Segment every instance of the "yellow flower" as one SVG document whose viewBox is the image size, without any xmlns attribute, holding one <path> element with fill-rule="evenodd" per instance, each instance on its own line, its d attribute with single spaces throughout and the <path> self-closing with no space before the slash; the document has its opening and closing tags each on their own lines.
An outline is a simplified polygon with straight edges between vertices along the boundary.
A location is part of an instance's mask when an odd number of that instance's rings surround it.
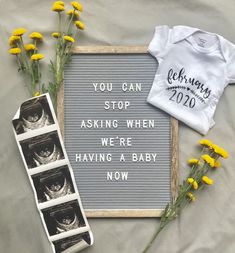
<svg viewBox="0 0 235 253">
<path fill-rule="evenodd" d="M 12 32 L 13 37 L 14 36 L 22 36 L 27 30 L 24 28 L 18 28 L 16 29 Z"/>
<path fill-rule="evenodd" d="M 18 36 L 12 35 L 14 36 L 10 36 L 9 39 L 9 45 L 12 46 L 16 43 L 14 42 L 16 42 L 20 40 L 20 36 Z"/>
<path fill-rule="evenodd" d="M 59 5 L 56 1 L 53 5 L 51 10 L 57 12 L 61 12 L 65 10 L 64 6 L 60 4 Z"/>
<path fill-rule="evenodd" d="M 79 3 L 75 1 L 74 1 L 72 2 L 71 3 L 71 4 L 74 8 L 75 9 L 82 12 L 83 11 L 83 7 L 82 4 Z"/>
<path fill-rule="evenodd" d="M 203 139 L 198 142 L 203 146 L 205 146 L 209 148 L 212 148 L 213 143 L 211 141 L 206 139 Z"/>
<path fill-rule="evenodd" d="M 33 44 L 25 44 L 24 47 L 26 51 L 31 51 L 36 49 L 35 45 Z"/>
<path fill-rule="evenodd" d="M 70 36 L 67 35 L 63 37 L 65 41 L 67 41 L 73 43 L 75 42 L 74 38 Z"/>
<path fill-rule="evenodd" d="M 32 39 L 36 39 L 41 40 L 43 39 L 43 35 L 41 33 L 37 32 L 34 32 L 32 33 L 28 36 Z"/>
<path fill-rule="evenodd" d="M 202 182 L 208 185 L 211 185 L 215 182 L 213 180 L 206 176 L 203 176 L 202 178 Z"/>
<path fill-rule="evenodd" d="M 198 188 L 198 184 L 196 180 L 193 182 L 193 186 L 194 190 L 197 190 Z"/>
<path fill-rule="evenodd" d="M 187 181 L 187 183 L 193 185 L 193 187 L 196 191 L 198 189 L 198 185 L 197 181 L 193 178 L 188 178 Z"/>
<path fill-rule="evenodd" d="M 194 180 L 193 178 L 188 178 L 187 181 L 187 183 L 192 184 L 193 184 Z"/>
<path fill-rule="evenodd" d="M 74 15 L 74 17 L 79 18 L 79 16 L 80 16 L 78 11 L 76 10 L 70 10 L 66 12 L 68 13 L 67 14 L 70 16 Z"/>
<path fill-rule="evenodd" d="M 79 21 L 75 21 L 75 23 L 76 27 L 82 30 L 84 30 L 85 26 L 83 22 Z"/>
<path fill-rule="evenodd" d="M 216 160 L 214 164 L 214 168 L 219 168 L 221 166 L 220 161 Z"/>
<path fill-rule="evenodd" d="M 62 35 L 58 32 L 54 32 L 50 35 L 55 38 L 58 38 Z"/>
<path fill-rule="evenodd" d="M 31 60 L 36 61 L 38 61 L 44 58 L 44 55 L 42 54 L 34 54 L 31 56 Z"/>
<path fill-rule="evenodd" d="M 220 156 L 226 159 L 226 157 L 227 159 L 229 155 L 227 151 L 224 149 L 215 144 L 214 143 L 212 147 L 214 151 L 214 152 Z"/>
<path fill-rule="evenodd" d="M 188 160 L 188 164 L 191 166 L 192 165 L 199 165 L 200 163 L 201 162 L 197 159 L 193 158 Z"/>
<path fill-rule="evenodd" d="M 33 97 L 40 96 L 42 94 L 38 91 L 34 93 L 33 96 Z"/>
<path fill-rule="evenodd" d="M 17 55 L 21 53 L 21 49 L 19 48 L 11 48 L 10 50 L 9 48 L 9 53 L 13 55 Z"/>
<path fill-rule="evenodd" d="M 201 156 L 204 161 L 208 164 L 211 166 L 209 167 L 214 167 L 215 163 L 215 159 L 208 155 L 209 154 L 205 154 Z"/>
<path fill-rule="evenodd" d="M 194 193 L 188 192 L 187 195 L 188 196 L 190 200 L 194 202 L 196 199 L 196 197 L 192 194 Z"/>
<path fill-rule="evenodd" d="M 54 4 L 58 4 L 62 6 L 64 6 L 65 5 L 63 1 L 58 1 L 54 2 Z"/>
</svg>

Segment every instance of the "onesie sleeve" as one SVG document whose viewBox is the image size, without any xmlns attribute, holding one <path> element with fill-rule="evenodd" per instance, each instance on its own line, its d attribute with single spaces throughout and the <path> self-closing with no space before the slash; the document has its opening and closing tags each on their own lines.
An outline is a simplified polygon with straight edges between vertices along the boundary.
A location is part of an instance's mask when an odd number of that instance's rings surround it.
<svg viewBox="0 0 235 253">
<path fill-rule="evenodd" d="M 165 26 L 157 26 L 155 29 L 154 37 L 153 38 L 149 45 L 148 50 L 153 56 L 157 58 L 163 51 L 166 47 L 167 43 L 169 39 L 170 28 L 168 26 L 164 25 Z"/>
<path fill-rule="evenodd" d="M 229 59 L 228 58 L 227 67 L 227 74 L 228 82 L 230 83 L 234 83 L 235 85 L 235 48 L 231 55 Z"/>
</svg>

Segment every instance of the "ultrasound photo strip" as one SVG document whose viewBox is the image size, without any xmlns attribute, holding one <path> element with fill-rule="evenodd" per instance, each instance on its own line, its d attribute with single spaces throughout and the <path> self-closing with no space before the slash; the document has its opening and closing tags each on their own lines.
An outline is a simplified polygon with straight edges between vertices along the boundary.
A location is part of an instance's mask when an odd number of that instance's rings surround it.
<svg viewBox="0 0 235 253">
<path fill-rule="evenodd" d="M 20 107 L 12 121 L 13 129 L 18 147 L 33 190 L 37 207 L 44 227 L 54 253 L 75 253 L 93 244 L 93 235 L 91 231 L 81 203 L 72 168 L 69 161 L 60 132 L 60 130 L 49 94 L 44 94 L 25 101 Z"/>
</svg>

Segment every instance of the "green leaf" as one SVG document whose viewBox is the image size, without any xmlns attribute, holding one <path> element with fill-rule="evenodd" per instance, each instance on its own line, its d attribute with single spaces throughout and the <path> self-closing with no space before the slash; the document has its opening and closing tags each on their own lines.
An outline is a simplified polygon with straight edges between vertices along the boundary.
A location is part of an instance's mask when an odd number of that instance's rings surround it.
<svg viewBox="0 0 235 253">
<path fill-rule="evenodd" d="M 49 69 L 50 72 L 55 72 L 55 68 L 54 64 L 52 60 L 50 60 Z"/>
<path fill-rule="evenodd" d="M 45 86 L 44 82 L 42 85 L 42 91 L 43 93 L 47 93 L 48 91 L 48 90 Z"/>
</svg>

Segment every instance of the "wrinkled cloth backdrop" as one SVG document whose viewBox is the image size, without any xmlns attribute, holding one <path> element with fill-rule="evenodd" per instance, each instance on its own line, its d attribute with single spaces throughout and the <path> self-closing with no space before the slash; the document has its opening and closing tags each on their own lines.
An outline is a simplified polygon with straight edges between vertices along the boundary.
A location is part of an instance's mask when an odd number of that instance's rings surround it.
<svg viewBox="0 0 235 253">
<path fill-rule="evenodd" d="M 50 37 L 50 33 L 56 29 L 56 14 L 50 11 L 52 1 L 44 0 L 14 0 L 10 1 L 0 0 L 0 75 L 1 79 L 0 104 L 1 111 L 0 122 L 0 161 L 1 165 L 0 176 L 0 252 L 9 253 L 33 253 L 52 252 L 50 245 L 46 237 L 35 203 L 32 190 L 15 141 L 11 127 L 11 120 L 20 104 L 29 97 L 23 80 L 17 72 L 13 58 L 8 53 L 8 37 L 13 29 L 21 26 L 44 33 L 45 38 L 41 51 L 46 57 L 44 65 L 46 70 L 46 64 L 54 54 L 53 47 L 54 40 Z M 197 202 L 187 207 L 181 216 L 164 230 L 149 252 L 172 253 L 222 253 L 233 253 L 235 249 L 235 165 L 234 161 L 235 153 L 235 86 L 229 84 L 220 101 L 215 116 L 216 125 L 206 136 L 227 149 L 231 155 L 229 160 L 225 160 L 221 169 L 213 175 L 216 184 L 199 195 Z M 187 25 L 218 33 L 235 43 L 235 24 L 234 19 L 235 5 L 233 0 L 222 1 L 216 0 L 198 1 L 190 0 L 185 1 L 151 0 L 146 1 L 138 0 L 101 0 L 87 1 L 83 0 L 84 8 L 82 19 L 86 25 L 86 30 L 81 33 L 79 45 L 147 45 L 152 38 L 155 26 L 166 24 L 170 26 L 177 25 Z M 159 219 L 90 219 L 89 222 L 94 233 L 95 245 L 83 251 L 87 253 L 137 253 L 141 251 L 149 240 L 159 223 Z M 184 178 L 187 172 L 185 161 L 197 152 L 196 143 L 202 136 L 180 123 L 179 139 L 180 151 L 180 177 Z"/>
</svg>

